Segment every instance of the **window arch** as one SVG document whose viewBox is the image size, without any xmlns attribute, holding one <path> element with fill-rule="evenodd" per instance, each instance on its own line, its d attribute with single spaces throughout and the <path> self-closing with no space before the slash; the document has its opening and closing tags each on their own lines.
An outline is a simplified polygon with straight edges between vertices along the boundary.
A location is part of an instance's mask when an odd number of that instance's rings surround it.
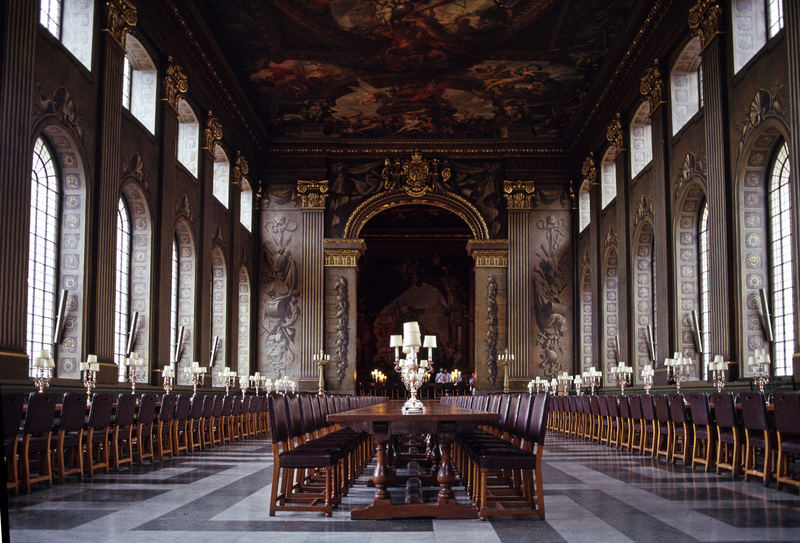
<svg viewBox="0 0 800 543">
<path fill-rule="evenodd" d="M 709 210 L 708 203 L 704 202 L 700 215 L 700 222 L 698 231 L 699 265 L 700 272 L 699 281 L 700 303 L 700 326 L 703 349 L 702 357 L 703 379 L 708 379 L 708 365 L 711 360 L 711 311 L 710 296 L 711 292 L 710 281 L 710 243 L 709 220 Z"/>
<path fill-rule="evenodd" d="M 150 56 L 142 44 L 129 33 L 125 40 L 125 55 L 123 69 L 123 92 L 122 97 L 123 107 L 128 110 L 151 133 L 155 133 L 157 86 L 158 80 L 156 67 Z"/>
<path fill-rule="evenodd" d="M 65 48 L 81 62 L 91 72 L 91 63 L 93 40 L 93 26 L 94 4 L 93 0 L 41 0 L 39 23 L 46 28 L 51 34 L 63 44 Z"/>
<path fill-rule="evenodd" d="M 44 126 L 32 149 L 29 239 L 26 315 L 26 350 L 31 360 L 39 355 L 41 349 L 48 349 L 57 364 L 55 375 L 64 378 L 76 378 L 80 377 L 78 364 L 82 357 L 84 320 L 76 317 L 83 312 L 86 229 L 86 179 L 81 149 L 76 145 L 72 132 L 58 123 L 51 123 Z M 53 347 L 57 309 L 56 305 L 65 290 L 67 295 L 60 339 Z"/>
<path fill-rule="evenodd" d="M 615 160 L 617 151 L 615 146 L 611 144 L 604 154 L 601 163 L 601 206 L 603 210 L 615 199 L 617 195 L 616 164 Z"/>
<path fill-rule="evenodd" d="M 246 178 L 242 178 L 241 182 L 240 205 L 240 223 L 250 232 L 252 232 L 253 212 L 253 193 L 249 182 Z"/>
<path fill-rule="evenodd" d="M 182 325 L 184 331 L 181 344 L 177 346 L 178 352 L 177 376 L 179 384 L 190 384 L 189 380 L 181 370 L 194 360 L 194 350 L 195 294 L 196 257 L 195 246 L 190 224 L 183 217 L 176 222 L 173 250 L 173 274 L 172 278 L 173 292 L 173 316 L 174 326 L 172 332 L 173 340 L 173 357 L 175 350 L 175 344 L 179 335 L 178 331 Z"/>
<path fill-rule="evenodd" d="M 591 221 L 591 184 L 587 182 L 584 182 L 579 190 L 578 203 L 579 221 L 578 219 L 579 232 L 583 232 L 589 225 Z"/>
<path fill-rule="evenodd" d="M 630 127 L 630 137 L 632 150 L 630 154 L 631 160 L 631 177 L 634 178 L 652 161 L 652 150 L 651 127 L 649 102 L 644 101 L 637 110 Z"/>
<path fill-rule="evenodd" d="M 731 3 L 732 9 L 732 21 L 734 74 L 747 64 L 766 43 L 768 39 L 774 37 L 783 27 L 783 0 L 737 0 Z"/>
<path fill-rule="evenodd" d="M 671 83 L 670 88 L 671 94 L 672 130 L 673 136 L 699 111 L 702 101 L 702 92 L 700 75 L 701 57 L 701 45 L 699 37 L 695 37 L 687 43 L 674 63 L 671 74 Z"/>
<path fill-rule="evenodd" d="M 585 265 L 582 275 L 581 284 L 581 303 L 580 352 L 580 366 L 581 370 L 585 370 L 594 366 L 593 347 L 592 337 L 593 335 L 593 296 L 591 270 L 590 265 Z"/>
<path fill-rule="evenodd" d="M 648 218 L 641 221 L 635 231 L 633 242 L 633 275 L 634 285 L 633 292 L 634 318 L 632 335 L 635 339 L 635 351 L 636 367 L 634 379 L 645 365 L 652 363 L 649 340 L 656 340 L 648 337 L 648 329 L 655 333 L 654 291 L 655 285 L 653 254 L 653 231 L 652 220 Z"/>
<path fill-rule="evenodd" d="M 130 214 L 124 198 L 120 198 L 118 202 L 116 229 L 115 287 L 115 326 L 114 330 L 115 342 L 115 349 L 114 354 L 115 362 L 118 366 L 120 382 L 125 379 L 125 369 L 123 361 L 127 353 L 127 337 L 129 329 L 130 307 L 129 299 L 130 293 L 131 242 L 132 236 Z"/>
<path fill-rule="evenodd" d="M 213 196 L 227 209 L 229 205 L 230 179 L 230 164 L 227 155 L 220 144 L 215 145 L 213 175 Z"/>
<path fill-rule="evenodd" d="M 252 373 L 250 366 L 250 334 L 251 312 L 250 284 L 249 275 L 247 269 L 244 265 L 240 267 L 238 286 L 238 356 L 237 367 L 239 374 L 245 371 L 249 374 Z"/>
<path fill-rule="evenodd" d="M 603 276 L 602 293 L 603 301 L 602 354 L 601 369 L 605 374 L 609 368 L 617 364 L 620 359 L 617 342 L 618 338 L 618 277 L 617 273 L 618 257 L 616 241 L 616 237 L 611 230 L 608 237 L 603 267 Z"/>
<path fill-rule="evenodd" d="M 772 326 L 774 339 L 773 346 L 773 355 L 775 376 L 792 375 L 792 358 L 794 350 L 794 285 L 792 243 L 792 192 L 790 180 L 790 165 L 787 146 L 784 141 L 775 155 L 769 174 L 767 193 L 769 224 L 769 250 Z"/>
<path fill-rule="evenodd" d="M 215 360 L 212 365 L 220 369 L 227 365 L 226 355 L 227 305 L 227 274 L 225 258 L 222 249 L 216 245 L 211 252 L 211 269 L 212 273 L 211 294 L 211 328 L 212 338 L 216 337 L 218 341 Z M 212 373 L 215 386 L 221 386 L 216 376 L 217 370 L 216 368 Z"/>
<path fill-rule="evenodd" d="M 194 177 L 198 177 L 199 134 L 200 134 L 198 119 L 190 105 L 182 97 L 178 102 L 178 142 L 177 157 L 179 161 Z"/>
</svg>

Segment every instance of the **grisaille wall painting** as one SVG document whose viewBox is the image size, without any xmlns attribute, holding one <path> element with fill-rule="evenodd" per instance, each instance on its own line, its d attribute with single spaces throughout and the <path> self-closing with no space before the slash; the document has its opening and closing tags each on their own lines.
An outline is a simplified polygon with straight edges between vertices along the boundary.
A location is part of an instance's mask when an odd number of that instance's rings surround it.
<svg viewBox="0 0 800 543">
<path fill-rule="evenodd" d="M 381 0 L 197 0 L 200 9 L 273 135 L 351 137 L 530 137 L 553 140 L 564 137 L 588 89 L 625 26 L 634 0 L 583 0 L 578 4 L 551 0 L 425 0 L 421 1 Z"/>
</svg>

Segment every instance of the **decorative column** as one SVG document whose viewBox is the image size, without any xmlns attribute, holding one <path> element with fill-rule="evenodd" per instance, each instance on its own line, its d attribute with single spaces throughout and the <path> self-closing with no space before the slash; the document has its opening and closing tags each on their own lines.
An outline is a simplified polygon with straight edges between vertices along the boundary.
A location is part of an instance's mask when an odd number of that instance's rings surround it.
<svg viewBox="0 0 800 543">
<path fill-rule="evenodd" d="M 355 393 L 356 348 L 357 334 L 356 328 L 357 318 L 357 263 L 365 248 L 365 242 L 361 239 L 325 239 L 323 243 L 324 251 L 324 351 L 330 355 L 332 363 L 327 365 L 325 370 L 327 390 L 339 393 Z"/>
<path fill-rule="evenodd" d="M 503 186 L 504 195 L 507 202 L 509 250 L 508 283 L 508 348 L 516 357 L 509 367 L 510 379 L 525 379 L 533 367 L 532 353 L 532 343 L 533 325 L 531 317 L 533 312 L 532 297 L 531 254 L 530 234 L 531 228 L 531 216 L 535 195 L 535 181 L 512 181 L 506 180 Z"/>
<path fill-rule="evenodd" d="M 692 33 L 700 38 L 702 49 L 704 124 L 707 164 L 707 194 L 709 209 L 709 242 L 710 276 L 714 278 L 710 285 L 711 329 L 715 331 L 711 336 L 710 351 L 716 355 L 722 355 L 725 360 L 733 360 L 733 339 L 736 335 L 733 328 L 730 311 L 731 301 L 736 298 L 730 288 L 732 268 L 730 264 L 731 244 L 730 232 L 732 224 L 728 203 L 732 188 L 727 181 L 729 158 L 726 80 L 726 54 L 724 41 L 718 38 L 721 34 L 719 28 L 722 9 L 715 0 L 699 0 L 689 11 L 689 27 Z"/>
<path fill-rule="evenodd" d="M 177 146 L 173 144 L 177 140 L 178 122 L 178 102 L 188 91 L 188 80 L 179 66 L 169 56 L 167 68 L 163 80 L 163 94 L 162 98 L 160 146 L 161 150 L 161 197 L 155 202 L 160 209 L 154 210 L 160 218 L 159 236 L 156 244 L 158 257 L 156 261 L 158 265 L 155 276 L 156 280 L 156 310 L 152 312 L 152 329 L 156 336 L 157 345 L 155 351 L 156 358 L 150 365 L 152 370 L 160 369 L 172 359 L 172 347 L 170 343 L 170 323 L 172 292 L 172 250 L 175 237 L 175 175 L 177 160 Z M 151 382 L 158 383 L 158 373 L 151 375 Z"/>
<path fill-rule="evenodd" d="M 475 322 L 474 351 L 475 369 L 477 377 L 477 388 L 481 393 L 502 391 L 503 369 L 498 367 L 497 356 L 508 343 L 508 304 L 507 287 L 509 242 L 505 240 L 468 240 L 467 245 L 467 252 L 475 261 L 474 294 L 475 305 L 474 318 Z"/>
<path fill-rule="evenodd" d="M 654 368 L 658 365 L 658 361 L 665 359 L 675 343 L 671 337 L 670 316 L 674 314 L 670 305 L 673 298 L 674 282 L 668 280 L 670 276 L 669 249 L 672 245 L 672 230 L 669 225 L 671 201 L 669 197 L 669 179 L 667 155 L 667 140 L 665 136 L 667 128 L 667 109 L 664 105 L 664 86 L 658 59 L 654 59 L 653 66 L 647 69 L 640 81 L 640 94 L 648 100 L 650 109 L 652 148 L 652 164 L 651 175 L 654 216 L 653 232 L 660 232 L 664 234 L 654 236 L 654 262 L 653 273 L 655 278 L 653 295 L 655 322 L 653 341 L 656 347 L 654 354 Z"/>
<path fill-rule="evenodd" d="M 249 173 L 249 164 L 241 151 L 237 150 L 233 166 L 231 170 L 232 184 L 239 190 L 234 190 L 230 201 L 231 221 L 231 239 L 228 255 L 231 280 L 227 281 L 227 291 L 226 295 L 228 315 L 226 337 L 230 354 L 229 358 L 231 368 L 235 366 L 237 373 L 246 372 L 251 375 L 257 370 L 244 365 L 244 360 L 240 361 L 239 352 L 240 339 L 239 334 L 239 281 L 240 265 L 242 260 L 251 249 L 241 246 L 249 241 L 249 237 L 242 234 L 244 230 L 240 223 L 241 211 L 241 194 L 242 182 Z M 251 318 L 251 323 L 260 322 L 255 318 Z M 253 209 L 253 216 L 258 216 Z"/>
<path fill-rule="evenodd" d="M 789 116 L 790 132 L 793 136 L 788 143 L 790 163 L 796 171 L 800 170 L 800 59 L 800 14 L 800 4 L 795 0 L 784 0 L 784 28 L 787 51 L 788 70 Z M 794 232 L 800 232 L 800 191 L 797 181 L 797 174 L 794 174 L 793 193 L 793 212 Z M 800 319 L 795 318 L 795 344 L 793 360 L 794 376 L 800 376 Z M 795 235 L 793 238 L 795 258 L 793 260 L 795 278 L 800 277 L 800 236 Z M 795 284 L 794 293 L 794 301 L 795 307 L 800 307 L 800 285 Z"/>
<path fill-rule="evenodd" d="M 568 371 L 572 373 L 579 373 L 593 366 L 594 361 L 598 360 L 599 332 L 599 327 L 595 324 L 600 322 L 598 298 L 596 293 L 600 293 L 599 268 L 595 263 L 599 261 L 597 257 L 599 244 L 598 239 L 598 233 L 600 226 L 600 199 L 597 194 L 598 180 L 598 172 L 593 152 L 589 152 L 583 161 L 581 169 L 582 179 L 578 193 L 581 189 L 588 190 L 590 195 L 590 223 L 585 231 L 582 245 L 585 250 L 579 262 L 579 255 L 575 253 L 575 261 L 579 263 L 574 270 L 575 297 L 576 317 L 575 321 L 578 325 L 574 327 L 575 363 Z M 590 353 L 585 353 L 586 346 L 583 342 L 585 338 L 585 325 L 581 306 L 583 302 L 583 276 L 584 268 L 588 265 L 590 271 L 593 296 L 591 321 L 589 325 Z M 574 231 L 578 232 L 578 221 L 574 221 Z M 574 248 L 578 251 L 579 247 L 576 241 Z M 573 200 L 573 214 L 575 205 L 575 200 Z"/>
<path fill-rule="evenodd" d="M 300 289 L 300 389 L 306 391 L 316 391 L 318 382 L 318 369 L 312 360 L 312 354 L 319 351 L 323 346 L 323 259 L 324 213 L 328 189 L 328 180 L 297 180 L 297 193 L 299 198 L 302 218 L 302 252 Z"/>
<path fill-rule="evenodd" d="M 2 302 L 0 309 L 0 380 L 27 378 L 26 329 L 27 288 L 30 210 L 30 175 L 32 151 L 31 108 L 34 91 L 34 69 L 36 34 L 38 24 L 39 4 L 28 0 L 8 0 L 3 8 L 4 30 L 0 52 L 2 56 L 0 87 L 0 132 L 3 136 L 3 143 L 0 147 L 0 230 L 3 234 L 3 240 L 0 244 L 0 298 Z"/>
<path fill-rule="evenodd" d="M 102 226 L 91 231 L 94 238 L 95 256 L 87 261 L 94 264 L 94 300 L 87 303 L 89 321 L 94 323 L 93 337 L 89 337 L 88 350 L 97 354 L 102 363 L 98 383 L 111 383 L 117 381 L 117 367 L 112 364 L 114 355 L 115 264 L 116 236 L 116 217 L 119 193 L 120 142 L 121 138 L 123 66 L 125 51 L 125 40 L 127 32 L 135 26 L 137 21 L 137 8 L 128 0 L 108 0 L 106 4 L 106 25 L 103 31 L 102 66 L 100 76 L 100 104 L 98 134 L 98 156 L 97 179 L 94 192 L 97 204 L 96 225 Z M 91 271 L 87 284 L 91 285 Z"/>
<path fill-rule="evenodd" d="M 629 162 L 626 157 L 626 133 L 623 129 L 620 112 L 618 112 L 606 128 L 606 140 L 615 146 L 615 168 L 617 184 L 615 232 L 621 233 L 617 240 L 617 296 L 618 320 L 617 325 L 619 344 L 618 360 L 633 360 L 628 334 L 629 324 L 629 294 L 627 286 L 629 282 L 628 278 L 630 266 L 628 251 L 629 243 L 629 215 L 627 174 L 629 166 Z"/>
</svg>

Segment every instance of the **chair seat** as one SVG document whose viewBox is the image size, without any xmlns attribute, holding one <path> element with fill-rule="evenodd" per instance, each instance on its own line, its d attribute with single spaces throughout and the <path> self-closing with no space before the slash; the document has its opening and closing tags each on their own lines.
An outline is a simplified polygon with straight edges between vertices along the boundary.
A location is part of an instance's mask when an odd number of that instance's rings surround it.
<svg viewBox="0 0 800 543">
<path fill-rule="evenodd" d="M 50 440 L 45 436 L 31 436 L 29 443 L 29 450 L 32 452 L 40 452 L 48 449 L 50 444 Z M 23 437 L 22 438 L 20 435 L 19 442 L 21 446 Z"/>
<path fill-rule="evenodd" d="M 534 469 L 536 464 L 536 455 L 519 449 L 514 450 L 516 451 L 494 452 L 481 455 L 476 458 L 478 464 L 481 468 L 498 469 Z"/>
<path fill-rule="evenodd" d="M 787 439 L 782 439 L 781 446 L 781 451 L 791 453 L 800 454 L 800 437 L 793 438 Z"/>
<path fill-rule="evenodd" d="M 292 468 L 310 468 L 332 466 L 336 464 L 342 455 L 336 450 L 326 450 L 302 446 L 302 447 L 281 453 L 279 457 L 281 467 Z"/>
<path fill-rule="evenodd" d="M 74 433 L 68 433 L 64 435 L 64 439 L 63 443 L 65 448 L 77 447 L 78 443 L 78 435 Z M 51 441 L 51 448 L 56 448 L 57 444 L 57 436 L 52 436 Z"/>
<path fill-rule="evenodd" d="M 709 438 L 709 433 L 705 427 L 698 427 L 696 428 L 695 429 L 695 435 L 700 439 L 704 440 L 708 440 Z"/>
<path fill-rule="evenodd" d="M 749 437 L 749 441 L 750 445 L 761 448 L 765 448 L 767 445 L 766 441 L 763 436 L 764 435 L 758 434 L 760 435 L 755 435 L 751 434 Z M 774 440 L 770 439 L 770 444 L 771 446 Z"/>
<path fill-rule="evenodd" d="M 725 443 L 734 444 L 734 436 L 732 430 L 728 429 L 720 429 L 719 438 L 721 442 Z"/>
</svg>

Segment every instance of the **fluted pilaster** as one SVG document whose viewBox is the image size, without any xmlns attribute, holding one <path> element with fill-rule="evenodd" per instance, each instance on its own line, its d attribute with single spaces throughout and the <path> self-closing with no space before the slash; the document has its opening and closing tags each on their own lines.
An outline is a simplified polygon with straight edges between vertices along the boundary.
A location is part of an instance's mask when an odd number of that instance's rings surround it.
<svg viewBox="0 0 800 543">
<path fill-rule="evenodd" d="M 303 248 L 301 266 L 300 299 L 301 309 L 300 319 L 301 323 L 300 342 L 300 380 L 314 380 L 314 390 L 319 369 L 312 361 L 312 354 L 319 351 L 323 346 L 324 286 L 324 272 L 323 268 L 324 254 L 323 248 L 324 228 L 324 212 L 328 186 L 327 180 L 315 181 L 299 180 L 296 188 L 301 201 L 302 223 L 302 240 Z"/>
</svg>

